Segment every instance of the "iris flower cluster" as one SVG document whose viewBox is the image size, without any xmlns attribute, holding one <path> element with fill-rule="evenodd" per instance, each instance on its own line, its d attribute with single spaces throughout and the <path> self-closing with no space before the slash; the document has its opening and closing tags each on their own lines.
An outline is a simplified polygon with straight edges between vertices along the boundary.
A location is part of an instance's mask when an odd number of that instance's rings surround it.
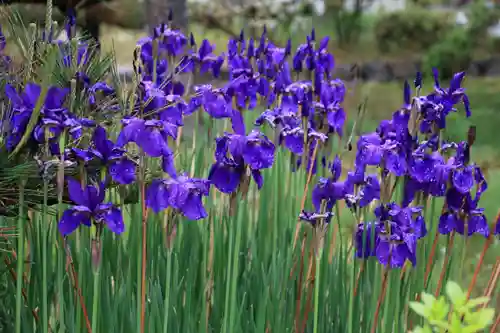
<svg viewBox="0 0 500 333">
<path fill-rule="evenodd" d="M 488 238 L 490 231 L 483 209 L 479 207 L 480 198 L 488 186 L 479 166 L 470 161 L 470 150 L 473 140 L 458 142 L 446 142 L 443 135 L 447 117 L 453 112 L 459 112 L 457 106 L 462 102 L 466 118 L 471 116 L 469 100 L 461 84 L 465 74 L 461 72 L 454 75 L 449 88 L 441 88 L 438 77 L 438 72 L 434 70 L 434 90 L 428 95 L 411 98 L 411 87 L 405 82 L 403 106 L 392 115 L 392 119 L 381 121 L 375 132 L 364 134 L 358 138 L 354 170 L 349 171 L 345 180 L 339 181 L 340 163 L 337 158 L 333 164 L 332 177 L 321 178 L 312 191 L 313 212 L 303 212 L 300 217 L 316 226 L 318 216 L 322 216 L 323 223 L 330 223 L 333 206 L 342 199 L 359 221 L 355 233 L 356 256 L 360 258 L 376 257 L 381 264 L 400 268 L 408 261 L 415 265 L 417 261 L 416 254 L 418 240 L 427 234 L 421 205 L 428 197 L 445 197 L 445 203 L 439 221 L 438 230 L 442 235 L 454 232 L 467 236 L 478 234 Z M 368 206 L 374 207 L 375 219 L 371 221 L 361 221 L 361 209 Z M 400 204 L 394 200 L 394 190 L 398 185 L 403 192 Z M 415 85 L 419 92 L 421 87 L 421 74 L 417 74 Z M 494 234 L 500 234 L 498 223 Z"/>
<path fill-rule="evenodd" d="M 404 103 L 389 120 L 382 121 L 375 132 L 362 135 L 357 142 L 354 168 L 343 177 L 342 162 L 340 156 L 330 157 L 331 148 L 343 140 L 346 116 L 343 106 L 346 90 L 344 83 L 333 75 L 335 60 L 328 50 L 329 37 L 317 40 L 314 29 L 294 52 L 290 40 L 283 48 L 268 41 L 266 29 L 258 39 L 246 38 L 244 33 L 228 42 L 226 53 L 215 54 L 216 46 L 204 39 L 199 45 L 193 37 L 162 24 L 154 29 L 152 35 L 138 41 L 134 56 L 134 68 L 137 79 L 133 94 L 109 121 L 120 128 L 115 139 L 106 124 L 97 121 L 96 108 L 104 97 L 115 96 L 115 90 L 104 81 L 94 81 L 83 65 L 91 62 L 89 44 L 78 44 L 76 56 L 65 42 L 60 42 L 62 64 L 70 68 L 75 60 L 79 66 L 74 78 L 79 80 L 88 112 L 77 112 L 69 107 L 69 88 L 49 87 L 44 100 L 39 102 L 42 90 L 38 84 L 28 83 L 20 90 L 9 84 L 6 88 L 11 118 L 7 132 L 7 147 L 11 152 L 27 137 L 32 152 L 48 143 L 54 156 L 79 163 L 86 177 L 92 172 L 88 165 L 98 165 L 99 177 L 67 180 L 69 196 L 74 204 L 64 213 L 59 225 L 62 234 L 68 235 L 81 225 L 105 227 L 118 234 L 125 230 L 120 208 L 105 200 L 109 186 L 129 186 L 146 180 L 138 174 L 145 171 L 143 161 L 161 164 L 164 177 L 147 181 L 145 204 L 155 213 L 168 209 L 195 221 L 208 215 L 203 203 L 212 186 L 226 194 L 245 193 L 252 179 L 260 190 L 264 184 L 263 170 L 273 167 L 277 149 L 285 149 L 292 157 L 292 170 L 302 168 L 308 173 L 323 175 L 311 191 L 313 210 L 301 212 L 300 217 L 315 227 L 331 223 L 335 206 L 342 200 L 358 219 L 354 240 L 358 258 L 374 256 L 384 265 L 400 267 L 408 261 L 416 265 L 416 243 L 427 234 L 421 203 L 428 197 L 444 197 L 446 202 L 439 224 L 439 231 L 444 234 L 454 232 L 469 235 L 476 233 L 489 236 L 488 224 L 478 201 L 488 186 L 479 168 L 469 160 L 471 142 L 445 142 L 443 132 L 448 114 L 458 111 L 457 104 L 463 103 L 466 115 L 470 117 L 469 101 L 461 84 L 465 73 L 456 74 L 448 88 L 441 87 L 435 71 L 435 88 L 429 95 L 412 97 L 410 84 L 404 85 Z M 215 120 L 226 119 L 233 126 L 215 139 L 214 160 L 206 178 L 197 178 L 176 169 L 172 142 L 177 140 L 185 118 L 202 111 Z M 181 77 L 201 74 L 218 78 L 224 64 L 229 73 L 229 80 L 220 85 L 206 84 L 190 87 Z M 251 128 L 245 122 L 245 115 L 258 109 L 259 104 L 264 107 Z M 367 207 L 374 207 L 373 221 L 362 221 L 360 217 Z M 402 188 L 402 202 L 396 202 L 391 188 Z M 74 22 L 70 19 L 66 28 L 71 43 L 74 33 Z M 274 131 L 274 138 L 268 138 L 261 129 L 266 125 Z M 64 147 L 58 147 L 62 136 L 70 138 Z M 422 84 L 419 74 L 415 83 L 418 93 Z M 0 33 L 0 51 L 5 46 Z"/>
</svg>

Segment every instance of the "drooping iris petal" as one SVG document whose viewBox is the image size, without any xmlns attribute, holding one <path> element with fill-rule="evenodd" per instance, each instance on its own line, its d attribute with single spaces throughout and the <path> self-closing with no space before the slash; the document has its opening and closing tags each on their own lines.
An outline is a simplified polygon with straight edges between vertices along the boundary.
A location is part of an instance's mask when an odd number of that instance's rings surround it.
<svg viewBox="0 0 500 333">
<path fill-rule="evenodd" d="M 143 149 L 146 154 L 152 157 L 161 157 L 165 151 L 168 151 L 169 149 L 164 137 L 158 129 L 155 128 L 150 130 L 146 129 L 137 135 L 136 143 Z"/>
<path fill-rule="evenodd" d="M 164 183 L 159 180 L 154 180 L 148 188 L 146 192 L 146 205 L 152 209 L 156 213 L 157 213 L 165 209 L 169 206 L 168 199 L 168 192 L 166 187 Z"/>
<path fill-rule="evenodd" d="M 172 152 L 168 151 L 163 153 L 162 158 L 162 170 L 174 178 L 177 177 L 177 173 L 175 168 L 174 157 Z"/>
<path fill-rule="evenodd" d="M 109 229 L 113 232 L 117 234 L 120 234 L 124 232 L 125 228 L 125 227 L 121 210 L 113 206 L 109 209 L 107 211 L 102 217 L 104 222 Z"/>
<path fill-rule="evenodd" d="M 445 213 L 440 216 L 439 224 L 438 227 L 438 231 L 442 234 L 448 234 L 457 229 L 459 222 L 455 216 L 453 214 L 449 213 Z"/>
<path fill-rule="evenodd" d="M 238 187 L 242 177 L 244 170 L 242 167 L 234 166 L 222 163 L 216 163 L 211 167 L 208 178 L 213 185 L 220 191 L 228 194 L 234 192 Z"/>
<path fill-rule="evenodd" d="M 77 229 L 81 225 L 90 226 L 91 222 L 88 214 L 75 210 L 69 209 L 64 212 L 62 217 L 58 224 L 59 230 L 63 236 L 67 236 Z"/>
<path fill-rule="evenodd" d="M 478 211 L 471 215 L 466 223 L 458 223 L 456 227 L 456 231 L 462 235 L 470 236 L 476 233 L 481 235 L 487 238 L 490 232 L 489 227 L 487 220 L 482 211 Z"/>
<path fill-rule="evenodd" d="M 208 216 L 208 215 L 203 205 L 201 197 L 190 193 L 181 209 L 183 213 L 188 219 L 193 220 L 197 220 L 202 219 Z"/>
<path fill-rule="evenodd" d="M 109 167 L 109 172 L 113 180 L 120 184 L 129 184 L 133 183 L 136 179 L 136 167 L 135 163 L 128 159 L 120 159 L 111 163 Z"/>
</svg>

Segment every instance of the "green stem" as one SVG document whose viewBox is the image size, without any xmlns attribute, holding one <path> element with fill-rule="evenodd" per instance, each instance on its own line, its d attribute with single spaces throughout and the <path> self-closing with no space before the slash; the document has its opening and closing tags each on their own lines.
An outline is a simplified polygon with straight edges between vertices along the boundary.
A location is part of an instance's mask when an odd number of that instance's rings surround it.
<svg viewBox="0 0 500 333">
<path fill-rule="evenodd" d="M 351 275 L 350 280 L 351 278 L 350 289 L 349 302 L 348 321 L 348 333 L 353 333 L 354 307 L 354 291 L 356 287 L 356 267 L 355 263 L 351 263 Z M 363 240 L 363 251 L 365 245 Z M 364 233 L 363 235 L 363 239 L 365 239 Z"/>
<path fill-rule="evenodd" d="M 229 315 L 227 314 L 230 312 L 229 305 L 230 294 L 231 280 L 231 262 L 233 247 L 234 236 L 232 231 L 230 229 L 229 232 L 229 246 L 228 261 L 227 274 L 226 291 L 225 298 L 224 315 L 223 332 L 226 333 L 230 332 L 230 330 L 228 326 Z"/>
<path fill-rule="evenodd" d="M 173 256 L 172 253 L 172 249 L 168 249 L 167 260 L 167 270 L 165 284 L 165 288 L 164 309 L 164 320 L 163 333 L 168 333 L 169 314 L 169 310 L 170 304 L 169 305 L 170 297 L 171 278 L 172 264 L 172 260 Z"/>
<path fill-rule="evenodd" d="M 320 266 L 323 253 L 323 249 L 319 247 L 316 259 L 316 270 L 314 288 L 315 286 L 314 303 L 314 320 L 313 333 L 318 333 L 318 329 L 319 325 L 318 323 L 319 315 L 319 301 L 320 279 Z"/>
<path fill-rule="evenodd" d="M 237 308 L 237 293 L 239 264 L 240 250 L 242 227 L 243 221 L 240 214 L 245 210 L 243 209 L 238 209 L 237 216 L 238 216 L 236 226 L 236 237 L 235 244 L 233 252 L 233 258 L 231 286 L 232 289 L 231 294 L 231 302 L 229 324 L 230 322 L 229 332 L 233 332 L 234 322 L 234 317 L 233 313 Z"/>
<path fill-rule="evenodd" d="M 47 242 L 48 232 L 47 217 L 48 195 L 48 182 L 44 179 L 44 202 L 42 208 L 42 282 L 42 325 L 43 333 L 48 333 L 48 295 L 47 264 Z"/>
<path fill-rule="evenodd" d="M 22 301 L 22 292 L 24 269 L 24 184 L 21 184 L 19 188 L 19 215 L 18 222 L 17 226 L 19 235 L 18 235 L 17 258 L 17 270 L 16 293 L 16 312 L 15 333 L 21 333 L 21 323 Z"/>
<path fill-rule="evenodd" d="M 99 315 L 98 313 L 99 307 L 100 285 L 100 280 L 101 274 L 100 275 L 101 262 L 101 245 L 98 243 L 97 248 L 98 263 L 94 273 L 93 294 L 92 317 L 92 332 L 98 332 L 97 328 Z"/>
</svg>

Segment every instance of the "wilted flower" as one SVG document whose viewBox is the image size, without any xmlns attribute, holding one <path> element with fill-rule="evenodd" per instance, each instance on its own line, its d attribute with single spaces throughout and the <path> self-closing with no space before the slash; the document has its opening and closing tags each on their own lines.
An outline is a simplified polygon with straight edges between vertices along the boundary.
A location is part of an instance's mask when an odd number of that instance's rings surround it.
<svg viewBox="0 0 500 333">
<path fill-rule="evenodd" d="M 309 223 L 313 226 L 319 225 L 317 224 L 322 221 L 326 224 L 330 223 L 331 219 L 334 215 L 332 212 L 320 213 L 316 213 L 304 211 L 303 210 L 299 216 L 300 219 Z"/>
</svg>

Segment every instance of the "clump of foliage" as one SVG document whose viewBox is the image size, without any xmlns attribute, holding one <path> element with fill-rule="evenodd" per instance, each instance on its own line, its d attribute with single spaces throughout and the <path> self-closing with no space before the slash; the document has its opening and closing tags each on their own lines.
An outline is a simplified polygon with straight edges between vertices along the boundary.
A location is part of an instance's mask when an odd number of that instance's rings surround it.
<svg viewBox="0 0 500 333">
<path fill-rule="evenodd" d="M 475 44 L 468 30 L 462 27 L 456 27 L 449 33 L 438 43 L 434 44 L 425 54 L 423 59 L 424 65 L 428 70 L 434 67 L 439 68 L 444 78 L 451 78 L 456 71 L 466 70 L 471 63 Z"/>
<path fill-rule="evenodd" d="M 426 49 L 440 41 L 452 28 L 451 15 L 447 13 L 433 12 L 419 6 L 415 6 L 406 10 L 390 12 L 379 15 L 374 27 L 375 39 L 377 46 L 381 52 L 388 52 L 396 50 L 419 51 Z"/>
<path fill-rule="evenodd" d="M 473 299 L 468 299 L 467 293 L 463 291 L 457 283 L 449 281 L 446 287 L 446 294 L 450 303 L 442 295 L 437 299 L 434 295 L 423 292 L 421 295 L 422 303 L 412 302 L 409 304 L 415 312 L 426 320 L 424 326 L 415 328 L 412 333 L 427 333 L 438 332 L 461 333 L 473 333 L 482 332 L 486 329 L 491 326 L 494 318 L 494 309 L 483 307 L 476 311 L 474 309 L 488 302 L 489 298 L 485 297 L 481 297 Z"/>
<path fill-rule="evenodd" d="M 475 1 L 469 7 L 468 22 L 466 26 L 457 26 L 450 31 L 440 40 L 431 46 L 425 54 L 423 59 L 424 65 L 427 69 L 434 67 L 440 68 L 443 77 L 449 79 L 455 72 L 468 69 L 476 50 L 481 47 L 489 47 L 488 42 L 492 42 L 488 35 L 488 30 L 492 25 L 498 21 L 499 13 L 497 8 L 490 8 L 482 1 Z"/>
</svg>

